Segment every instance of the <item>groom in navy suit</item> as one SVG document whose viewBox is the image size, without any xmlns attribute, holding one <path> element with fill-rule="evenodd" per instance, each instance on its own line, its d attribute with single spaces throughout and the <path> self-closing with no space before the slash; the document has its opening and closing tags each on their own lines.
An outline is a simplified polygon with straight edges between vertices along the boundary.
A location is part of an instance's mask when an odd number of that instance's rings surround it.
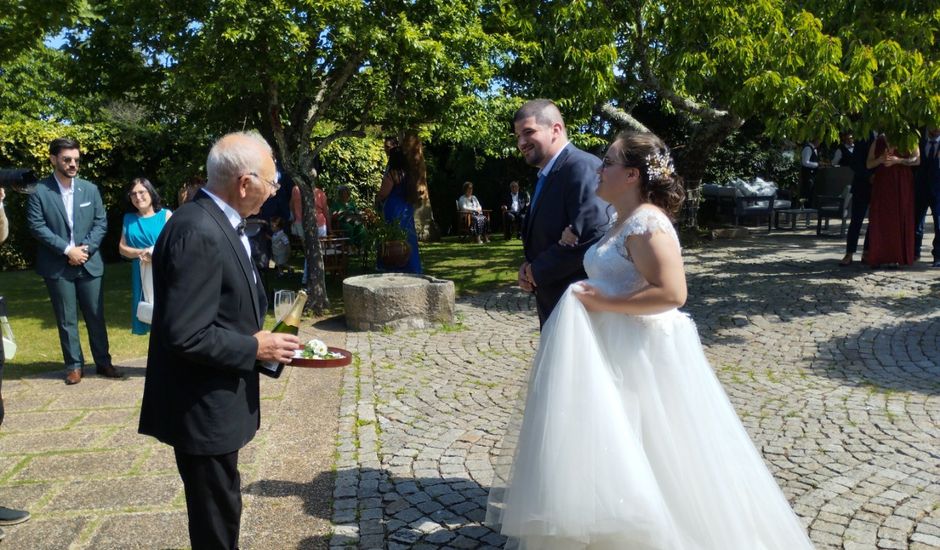
<svg viewBox="0 0 940 550">
<path fill-rule="evenodd" d="M 595 195 L 601 159 L 577 148 L 568 141 L 565 125 L 561 113 L 554 103 L 546 99 L 536 99 L 527 102 L 515 113 L 513 125 L 518 148 L 529 165 L 539 168 L 537 183 L 530 203 L 523 230 L 523 241 L 525 260 L 519 269 L 518 284 L 523 290 L 535 293 L 540 325 L 544 324 L 570 283 L 586 278 L 582 263 L 585 251 L 600 238 L 609 220 L 606 211 L 607 204 Z M 579 244 L 572 247 L 560 246 L 559 239 L 568 225 L 579 237 Z"/>
</svg>

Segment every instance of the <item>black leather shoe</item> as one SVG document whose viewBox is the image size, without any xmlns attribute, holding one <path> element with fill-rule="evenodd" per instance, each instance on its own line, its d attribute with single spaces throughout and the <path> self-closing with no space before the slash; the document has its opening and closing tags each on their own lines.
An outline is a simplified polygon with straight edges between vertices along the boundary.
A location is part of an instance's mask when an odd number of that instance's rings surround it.
<svg viewBox="0 0 940 550">
<path fill-rule="evenodd" d="M 23 510 L 18 510 L 0 506 L 0 525 L 14 525 L 25 522 L 30 519 L 30 512 Z"/>
<path fill-rule="evenodd" d="M 118 379 L 125 378 L 125 375 L 115 367 L 112 365 L 105 366 L 96 368 L 96 374 L 99 376 Z"/>
</svg>

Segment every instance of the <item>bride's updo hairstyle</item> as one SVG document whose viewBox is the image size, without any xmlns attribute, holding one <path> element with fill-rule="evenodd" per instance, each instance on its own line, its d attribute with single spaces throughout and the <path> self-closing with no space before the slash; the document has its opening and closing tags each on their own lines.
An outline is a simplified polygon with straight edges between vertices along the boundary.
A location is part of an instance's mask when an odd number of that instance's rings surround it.
<svg viewBox="0 0 940 550">
<path fill-rule="evenodd" d="M 659 207 L 674 219 L 686 198 L 682 180 L 675 171 L 670 151 L 664 142 L 655 134 L 628 131 L 619 134 L 615 141 L 620 143 L 620 159 L 625 166 L 637 168 L 642 176 L 640 190 L 642 199 Z"/>
</svg>

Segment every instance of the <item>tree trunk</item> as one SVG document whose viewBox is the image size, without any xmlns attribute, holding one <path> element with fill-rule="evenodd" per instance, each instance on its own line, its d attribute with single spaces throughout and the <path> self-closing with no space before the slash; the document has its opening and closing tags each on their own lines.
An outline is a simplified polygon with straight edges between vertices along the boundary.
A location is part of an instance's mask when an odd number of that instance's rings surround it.
<svg viewBox="0 0 940 550">
<path fill-rule="evenodd" d="M 707 164 L 714 150 L 729 136 L 744 123 L 742 119 L 728 112 L 711 110 L 708 117 L 693 125 L 693 130 L 685 147 L 678 149 L 674 159 L 678 173 L 682 176 L 687 196 L 680 219 L 688 226 L 697 227 L 697 210 L 702 198 L 700 188 Z M 650 132 L 643 124 L 628 113 L 610 103 L 601 106 L 598 110 L 599 115 L 619 129 L 629 128 L 636 131 Z"/>
<path fill-rule="evenodd" d="M 309 297 L 304 311 L 308 314 L 321 315 L 330 305 L 326 291 L 323 258 L 317 231 L 314 191 L 316 184 L 316 174 L 303 176 L 299 173 L 292 178 L 301 191 L 302 217 L 304 252 L 307 268 L 307 277 L 306 290 Z"/>
<path fill-rule="evenodd" d="M 426 176 L 427 172 L 423 152 L 423 144 L 416 130 L 412 129 L 407 132 L 402 141 L 401 146 L 409 164 L 409 171 L 417 177 L 418 204 L 416 204 L 414 218 L 417 235 L 420 241 L 440 241 L 440 231 L 434 219 Z"/>
<path fill-rule="evenodd" d="M 681 214 L 681 221 L 687 226 L 697 228 L 697 212 L 702 199 L 701 192 L 701 186 L 708 161 L 717 147 L 744 123 L 742 119 L 731 115 L 704 121 L 695 125 L 687 144 L 677 155 L 675 160 L 679 174 L 683 176 L 686 193 L 686 201 Z"/>
</svg>

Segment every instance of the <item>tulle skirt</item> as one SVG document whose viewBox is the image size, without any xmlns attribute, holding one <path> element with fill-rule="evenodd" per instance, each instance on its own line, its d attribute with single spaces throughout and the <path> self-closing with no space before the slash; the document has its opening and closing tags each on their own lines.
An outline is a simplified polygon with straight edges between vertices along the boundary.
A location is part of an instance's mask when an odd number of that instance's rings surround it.
<svg viewBox="0 0 940 550">
<path fill-rule="evenodd" d="M 587 312 L 569 288 L 545 325 L 524 400 L 524 413 L 511 423 L 502 445 L 503 463 L 498 462 L 486 520 L 510 538 L 508 546 L 526 549 L 789 549 L 812 548 L 804 530 L 744 429 L 706 359 L 693 322 L 677 310 L 647 317 Z"/>
</svg>

